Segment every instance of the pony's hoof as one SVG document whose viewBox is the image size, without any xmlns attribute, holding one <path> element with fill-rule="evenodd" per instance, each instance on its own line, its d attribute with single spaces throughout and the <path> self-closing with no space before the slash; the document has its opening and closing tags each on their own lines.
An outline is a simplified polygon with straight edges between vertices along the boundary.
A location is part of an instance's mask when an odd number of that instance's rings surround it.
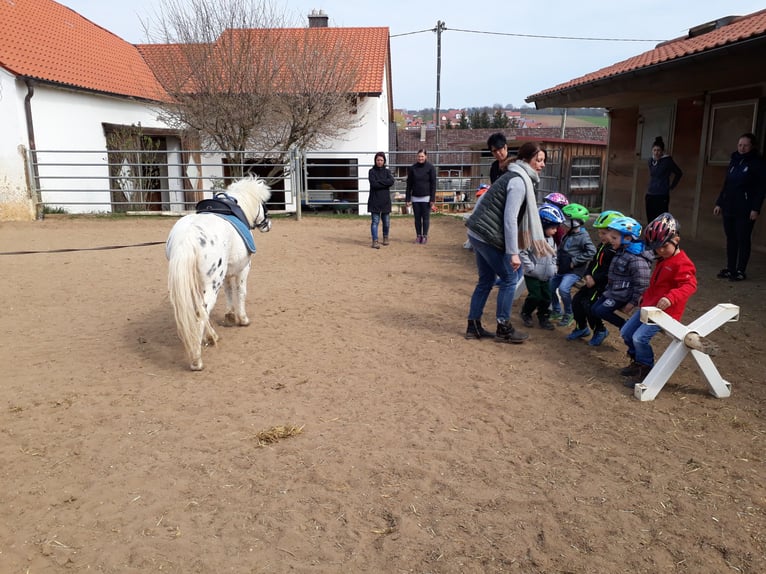
<svg viewBox="0 0 766 574">
<path fill-rule="evenodd" d="M 190 367 L 191 371 L 202 371 L 203 369 L 203 364 L 201 360 L 191 363 Z"/>
<path fill-rule="evenodd" d="M 239 321 L 239 325 L 242 326 L 248 326 L 250 323 L 250 321 L 248 317 L 246 316 Z"/>
</svg>

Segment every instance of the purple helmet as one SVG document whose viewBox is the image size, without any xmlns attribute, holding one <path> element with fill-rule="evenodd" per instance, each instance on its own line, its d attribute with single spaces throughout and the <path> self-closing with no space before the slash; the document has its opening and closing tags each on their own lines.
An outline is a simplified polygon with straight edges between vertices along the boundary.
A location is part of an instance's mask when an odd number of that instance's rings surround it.
<svg viewBox="0 0 766 574">
<path fill-rule="evenodd" d="M 566 196 L 562 194 L 557 192 L 553 192 L 545 196 L 545 201 L 560 208 L 562 208 L 570 203 Z"/>
</svg>

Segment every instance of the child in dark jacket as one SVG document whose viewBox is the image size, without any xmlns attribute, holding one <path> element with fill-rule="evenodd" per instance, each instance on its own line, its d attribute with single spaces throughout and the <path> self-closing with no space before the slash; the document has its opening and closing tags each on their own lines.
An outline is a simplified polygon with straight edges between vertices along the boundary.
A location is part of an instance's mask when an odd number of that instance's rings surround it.
<svg viewBox="0 0 766 574">
<path fill-rule="evenodd" d="M 645 242 L 647 247 L 654 250 L 659 259 L 651 276 L 648 287 L 644 292 L 640 302 L 642 307 L 654 306 L 665 312 L 676 320 L 680 320 L 690 296 L 697 290 L 696 268 L 685 252 L 681 251 L 678 246 L 680 241 L 678 221 L 669 213 L 663 213 L 648 225 L 644 233 Z M 627 347 L 630 363 L 627 367 L 621 370 L 621 375 L 632 377 L 623 384 L 632 388 L 647 376 L 654 364 L 654 356 L 650 341 L 661 328 L 655 324 L 645 324 L 640 321 L 640 313 L 634 313 L 621 329 L 621 335 Z"/>
<path fill-rule="evenodd" d="M 558 320 L 558 326 L 565 327 L 571 325 L 573 321 L 572 298 L 571 289 L 582 278 L 590 261 L 596 253 L 596 249 L 585 227 L 589 214 L 588 209 L 579 204 L 571 203 L 562 209 L 564 216 L 569 219 L 569 230 L 562 240 L 557 252 L 557 274 L 551 279 L 550 284 L 552 313 L 551 320 Z"/>
<path fill-rule="evenodd" d="M 579 289 L 573 298 L 573 312 L 575 323 L 575 329 L 567 336 L 567 340 L 575 340 L 586 337 L 593 331 L 593 336 L 589 342 L 590 346 L 599 346 L 606 336 L 607 331 L 601 318 L 590 313 L 590 308 L 597 300 L 607 286 L 609 266 L 616 251 L 607 240 L 607 228 L 610 222 L 624 215 L 617 211 L 604 211 L 599 216 L 592 226 L 597 229 L 600 243 L 596 254 L 589 264 L 585 276 L 584 274 L 585 285 Z"/>
<path fill-rule="evenodd" d="M 630 216 L 614 219 L 608 226 L 607 238 L 616 252 L 609 267 L 607 285 L 603 293 L 591 308 L 591 314 L 620 328 L 625 324 L 626 320 L 615 312 L 619 311 L 629 314 L 638 306 L 641 296 L 649 284 L 652 258 L 652 253 L 644 251 L 644 244 L 640 241 L 642 225 Z M 607 330 L 602 339 L 609 335 Z"/>
</svg>

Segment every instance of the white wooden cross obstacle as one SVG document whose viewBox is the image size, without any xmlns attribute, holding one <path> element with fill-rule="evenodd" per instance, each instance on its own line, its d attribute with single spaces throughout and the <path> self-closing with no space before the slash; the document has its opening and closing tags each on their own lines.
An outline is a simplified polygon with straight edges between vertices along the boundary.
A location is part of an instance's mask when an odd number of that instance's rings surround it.
<svg viewBox="0 0 766 574">
<path fill-rule="evenodd" d="M 641 401 L 649 401 L 654 399 L 681 363 L 684 357 L 690 352 L 707 381 L 713 395 L 717 398 L 730 397 L 730 383 L 723 379 L 709 356 L 717 353 L 717 345 L 703 338 L 727 322 L 737 321 L 739 317 L 739 306 L 725 303 L 716 306 L 687 326 L 685 326 L 656 307 L 644 307 L 640 309 L 642 323 L 659 325 L 673 340 L 642 383 L 635 384 L 634 396 Z"/>
</svg>

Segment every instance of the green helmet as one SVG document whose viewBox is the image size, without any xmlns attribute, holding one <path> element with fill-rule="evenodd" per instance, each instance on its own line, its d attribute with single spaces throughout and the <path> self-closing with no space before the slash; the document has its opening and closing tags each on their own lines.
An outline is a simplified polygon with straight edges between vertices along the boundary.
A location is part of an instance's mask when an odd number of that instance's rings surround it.
<svg viewBox="0 0 766 574">
<path fill-rule="evenodd" d="M 592 226 L 597 229 L 606 229 L 611 222 L 616 219 L 625 216 L 620 212 L 612 210 L 602 211 Z"/>
<path fill-rule="evenodd" d="M 573 220 L 578 220 L 583 223 L 587 222 L 590 214 L 587 208 L 580 204 L 576 203 L 570 203 L 570 204 L 562 208 L 564 215 Z"/>
</svg>

